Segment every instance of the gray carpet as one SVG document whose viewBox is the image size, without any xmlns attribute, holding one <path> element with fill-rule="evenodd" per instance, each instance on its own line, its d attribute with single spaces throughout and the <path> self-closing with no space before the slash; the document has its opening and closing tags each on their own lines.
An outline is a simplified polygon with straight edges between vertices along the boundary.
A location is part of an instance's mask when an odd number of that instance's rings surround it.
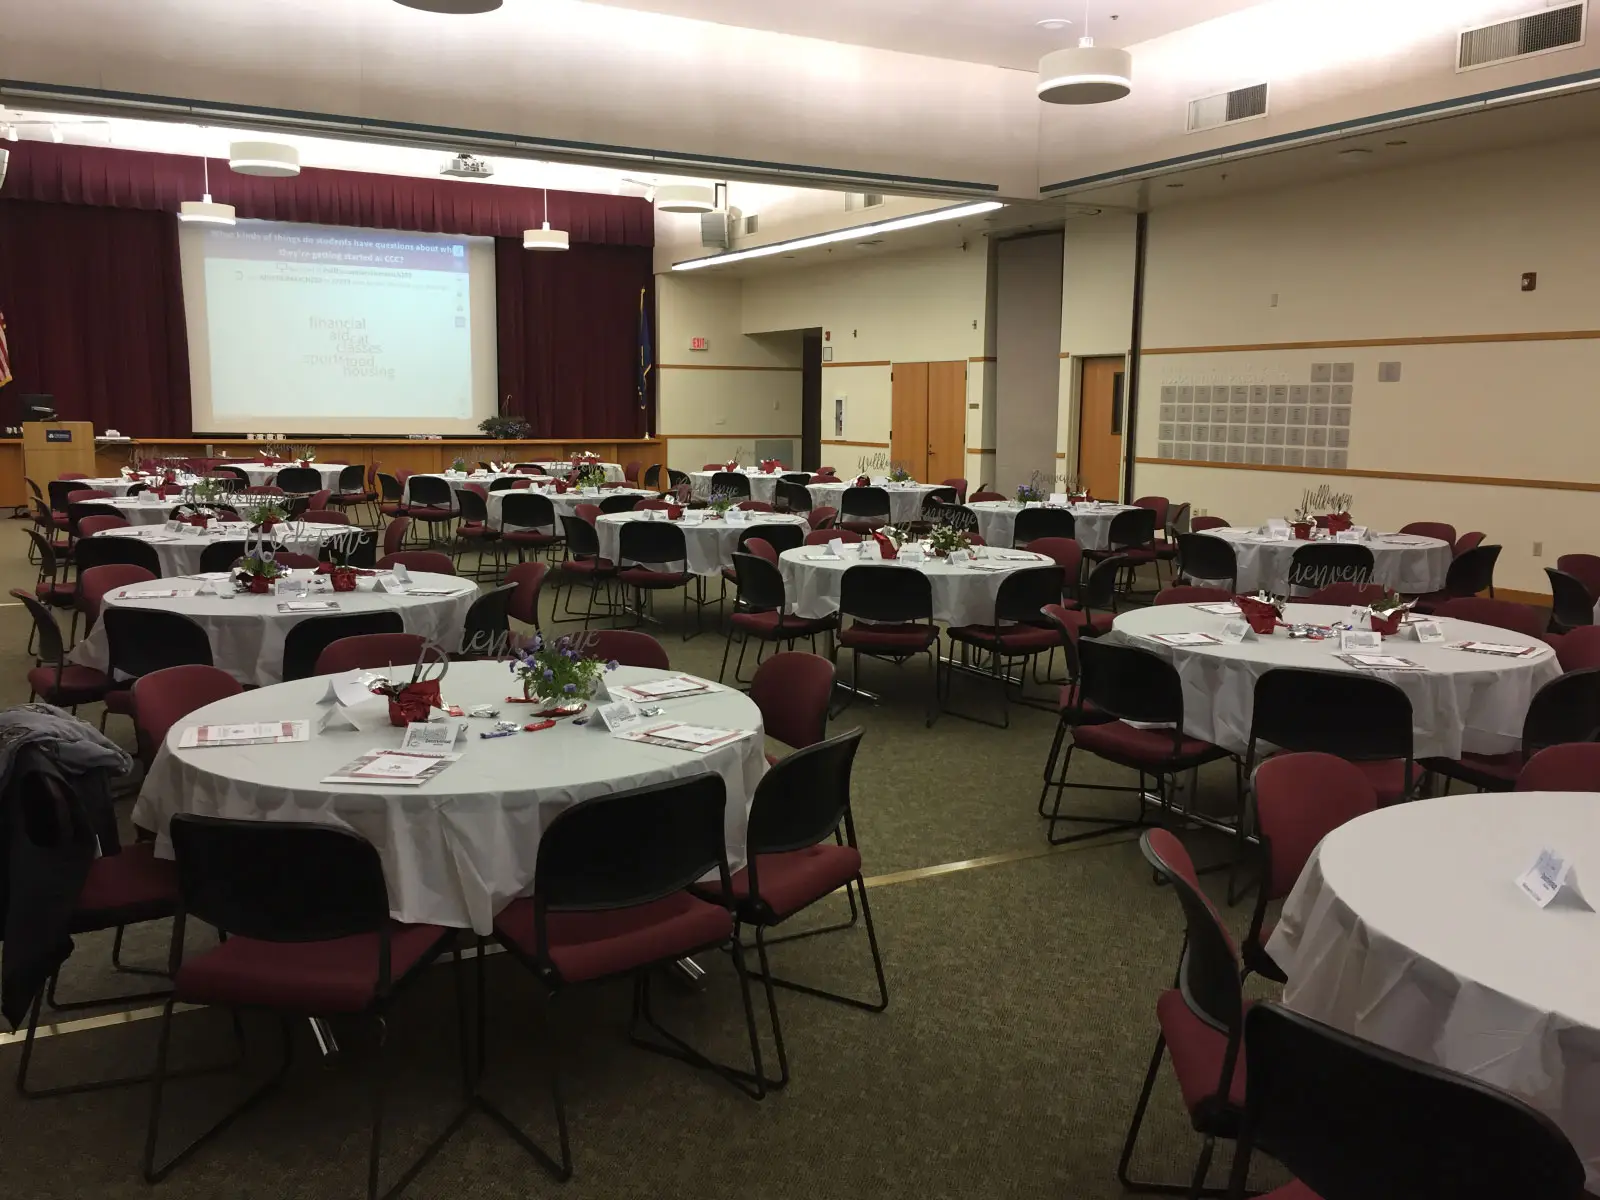
<svg viewBox="0 0 1600 1200">
<path fill-rule="evenodd" d="M 557 1185 L 483 1116 L 468 1121 L 406 1195 L 492 1197 L 543 1194 L 601 1198 L 1041 1195 L 1090 1198 L 1120 1196 L 1114 1167 L 1155 1035 L 1153 1002 L 1171 982 L 1183 930 L 1176 898 L 1154 883 L 1130 834 L 1044 854 L 1044 828 L 1034 811 L 1054 714 L 1016 706 L 1009 731 L 947 717 L 924 729 L 925 668 L 871 663 L 862 672 L 883 703 L 852 705 L 833 725 L 866 729 L 852 793 L 868 877 L 994 855 L 1024 855 L 1002 863 L 874 887 L 870 895 L 890 980 L 890 1009 L 875 1015 L 780 991 L 794 1083 L 757 1105 L 710 1076 L 627 1045 L 628 988 L 610 985 L 569 995 L 545 1035 L 532 980 L 504 954 L 489 959 L 490 1065 L 483 1089 L 542 1141 L 554 1137 L 545 1091 L 548 1047 L 557 1045 L 565 1063 L 576 1177 Z M 169 1197 L 338 1197 L 362 1194 L 370 1056 L 360 1029 L 339 1027 L 343 1054 L 324 1064 L 302 1025 L 296 1026 L 297 1062 L 280 1090 L 154 1190 Z M 0 1093 L 3 1192 L 36 1197 L 151 1195 L 136 1174 L 148 1107 L 147 1088 L 126 1088 L 40 1101 Z M 386 1054 L 393 1087 L 385 1180 L 450 1117 L 456 1087 L 454 995 L 448 966 L 432 969 L 394 1008 Z M 708 955 L 709 978 L 699 992 L 663 980 L 657 991 L 667 1020 L 715 1056 L 738 1063 L 746 1050 L 736 978 L 728 960 Z M 149 1069 L 158 1022 L 143 1020 L 40 1040 L 35 1083 Z M 249 1069 L 179 1081 L 170 1089 L 164 1138 L 180 1139 L 265 1069 L 276 1042 L 273 1023 L 248 1017 Z M 866 939 L 855 931 L 803 940 L 773 951 L 780 973 L 864 995 L 872 988 Z M 1143 1176 L 1186 1181 L 1199 1147 L 1164 1069 L 1135 1166 Z M 108 970 L 109 937 L 83 937 L 61 980 L 63 995 L 149 986 Z M 221 1062 L 233 1047 L 226 1014 L 202 1010 L 175 1019 L 175 1047 L 188 1063 Z M 681 642 L 685 616 L 665 599 L 663 640 L 677 668 L 715 676 L 724 647 L 720 633 Z M 0 703 L 25 700 L 25 613 L 0 608 Z M 0 559 L 11 587 L 31 584 L 19 522 L 0 527 Z M 153 924 L 128 933 L 131 959 L 162 962 L 169 931 Z M 1232 801 L 1231 770 L 1204 773 L 1200 801 L 1225 809 Z M 957 699 L 970 706 L 995 704 L 987 686 L 957 680 Z M 1217 837 L 1185 835 L 1200 862 L 1227 853 Z M 1123 784 L 1122 773 L 1084 760 L 1074 777 Z M 1129 797 L 1095 792 L 1084 803 L 1126 813 Z M 14 1070 L 21 1048 L 0 1044 L 0 1071 Z M 131 746 L 126 721 L 112 717 L 109 732 Z M 1266 1162 L 1255 1171 L 1257 1186 L 1282 1177 Z M 1246 906 L 1224 912 L 1241 932 Z M 1225 1149 L 1212 1180 L 1226 1177 Z"/>
</svg>

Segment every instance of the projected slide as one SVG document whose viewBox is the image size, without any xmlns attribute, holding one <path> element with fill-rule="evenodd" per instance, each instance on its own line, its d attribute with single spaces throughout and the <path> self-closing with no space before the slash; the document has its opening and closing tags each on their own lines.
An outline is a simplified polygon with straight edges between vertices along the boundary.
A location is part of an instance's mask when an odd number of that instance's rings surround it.
<svg viewBox="0 0 1600 1200">
<path fill-rule="evenodd" d="M 237 226 L 183 232 L 184 273 L 196 401 L 196 428 L 239 431 L 456 432 L 494 411 L 493 246 L 482 239 L 266 222 L 241 222 Z"/>
</svg>

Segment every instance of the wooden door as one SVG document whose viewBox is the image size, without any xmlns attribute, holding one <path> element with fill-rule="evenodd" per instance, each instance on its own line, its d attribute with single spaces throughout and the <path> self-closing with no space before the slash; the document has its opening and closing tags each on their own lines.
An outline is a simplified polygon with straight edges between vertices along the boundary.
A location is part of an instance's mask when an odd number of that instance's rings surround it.
<svg viewBox="0 0 1600 1200">
<path fill-rule="evenodd" d="M 927 435 L 927 474 L 918 476 L 920 481 L 938 484 L 944 480 L 964 476 L 967 366 L 965 361 L 928 363 L 928 391 L 926 415 Z"/>
<path fill-rule="evenodd" d="M 1096 499 L 1120 499 L 1122 481 L 1122 440 L 1124 401 L 1125 360 L 1121 357 L 1086 358 L 1081 363 L 1077 473 L 1080 486 L 1086 486 Z"/>
<path fill-rule="evenodd" d="M 891 460 L 905 465 L 918 481 L 927 479 L 929 363 L 897 363 L 892 366 Z"/>
</svg>

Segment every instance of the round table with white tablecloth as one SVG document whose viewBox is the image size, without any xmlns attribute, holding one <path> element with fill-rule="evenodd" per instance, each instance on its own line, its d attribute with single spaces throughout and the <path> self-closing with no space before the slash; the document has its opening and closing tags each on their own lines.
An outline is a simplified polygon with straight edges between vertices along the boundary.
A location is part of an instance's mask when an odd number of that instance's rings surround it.
<svg viewBox="0 0 1600 1200">
<path fill-rule="evenodd" d="M 636 500 L 659 497 L 658 491 L 628 488 L 612 488 L 556 493 L 552 488 L 536 488 L 538 492 L 551 501 L 559 526 L 561 517 L 574 515 L 576 507 L 584 502 L 599 505 L 601 501 L 609 497 L 620 495 L 632 497 Z M 502 504 L 504 496 L 513 493 L 499 492 L 490 494 L 488 505 L 490 527 L 499 529 L 522 528 L 517 526 L 506 526 L 503 521 Z M 558 526 L 553 532 L 562 533 Z"/>
<path fill-rule="evenodd" d="M 1411 535 L 1370 533 L 1360 542 L 1374 554 L 1373 581 L 1401 593 L 1417 596 L 1442 589 L 1453 554 L 1451 545 L 1439 539 Z M 1249 593 L 1263 588 L 1278 595 L 1287 594 L 1290 565 L 1296 550 L 1312 543 L 1304 541 L 1275 539 L 1255 529 L 1213 528 L 1202 532 L 1225 540 L 1233 547 L 1237 569 L 1236 590 Z"/>
<path fill-rule="evenodd" d="M 750 490 L 749 499 L 774 504 L 776 485 L 785 472 L 766 473 L 759 470 L 741 468 L 734 473 L 747 477 Z M 689 473 L 692 499 L 708 500 L 712 494 L 712 479 L 721 471 L 697 471 Z"/>
<path fill-rule="evenodd" d="M 471 720 L 461 759 L 418 787 L 326 784 L 321 781 L 370 749 L 399 747 L 402 730 L 385 726 L 374 732 L 315 732 L 318 703 L 329 689 L 327 676 L 252 691 L 205 707 L 175 724 L 146 778 L 133 814 L 134 823 L 157 832 L 156 854 L 171 857 L 167 822 L 178 811 L 232 818 L 314 822 L 354 831 L 378 848 L 390 894 L 391 914 L 398 920 L 490 931 L 494 915 L 513 899 L 531 893 L 541 832 L 560 811 L 589 799 L 714 771 L 726 781 L 726 845 L 732 868 L 742 867 L 748 806 L 766 769 L 761 714 L 746 694 L 712 683 L 710 692 L 661 702 L 661 719 L 752 733 L 704 754 L 613 738 L 597 719 L 580 726 L 566 720 L 547 730 L 494 739 L 479 739 L 489 721 Z M 177 750 L 183 729 L 195 725 L 303 719 L 314 720 L 310 742 Z M 496 703 L 508 717 L 527 712 L 527 705 L 502 704 L 516 683 L 502 662 L 453 662 L 442 682 L 443 698 L 462 707 Z M 607 684 L 640 683 L 670 676 L 670 672 L 624 667 L 606 675 Z"/>
<path fill-rule="evenodd" d="M 249 478 L 251 486 L 276 485 L 278 473 L 287 468 L 300 466 L 297 462 L 287 462 L 270 465 L 253 462 L 238 461 L 221 465 L 241 468 Z M 312 461 L 308 466 L 318 471 L 322 479 L 321 488 L 336 491 L 340 474 L 348 464 Z"/>
<path fill-rule="evenodd" d="M 677 525 L 683 531 L 688 558 L 687 569 L 693 574 L 705 576 L 718 575 L 723 568 L 732 567 L 732 557 L 741 535 L 753 526 L 773 524 L 797 526 L 803 535 L 811 530 L 803 517 L 787 514 L 752 512 L 721 519 L 710 518 L 702 510 L 687 512 Z M 618 563 L 621 529 L 624 523 L 665 518 L 665 511 L 602 514 L 597 523 L 600 556 Z"/>
<path fill-rule="evenodd" d="M 181 613 L 197 622 L 206 632 L 212 648 L 213 664 L 244 684 L 263 686 L 280 682 L 285 637 L 293 626 L 313 616 L 336 615 L 332 612 L 281 612 L 277 595 L 194 595 L 203 581 L 191 578 L 169 578 L 113 590 L 105 595 L 104 607 L 148 608 Z M 361 577 L 355 592 L 335 593 L 323 578 L 306 569 L 289 572 L 290 579 L 309 579 L 314 590 L 303 600 L 335 602 L 339 614 L 392 611 L 399 613 L 406 631 L 437 641 L 447 652 L 459 651 L 465 615 L 480 593 L 475 583 L 452 576 L 414 571 L 409 590 L 422 593 L 445 591 L 446 595 L 406 594 L 374 590 L 373 577 Z M 110 662 L 103 623 L 99 624 L 72 649 L 72 661 L 104 671 Z M 176 589 L 185 594 L 175 597 L 139 598 L 138 593 Z M 212 589 L 232 590 L 228 581 L 209 581 Z M 384 575 L 386 585 L 392 583 L 393 575 Z"/>
<path fill-rule="evenodd" d="M 1321 841 L 1288 898 L 1266 949 L 1286 973 L 1285 1005 L 1344 1032 L 1510 1092 L 1546 1114 L 1562 1129 L 1584 1163 L 1589 1191 L 1600 1192 L 1600 985 L 1593 967 L 1600 917 L 1589 906 L 1600 900 L 1600 832 L 1593 793 L 1526 792 L 1514 794 L 1449 795 L 1380 809 L 1333 830 Z M 1542 909 L 1516 885 L 1546 847 L 1572 862 L 1588 905 L 1561 895 Z"/>
<path fill-rule="evenodd" d="M 244 522 L 214 522 L 203 531 L 187 527 L 181 531 L 170 531 L 162 524 L 142 524 L 101 532 L 95 537 L 132 537 L 151 545 L 157 553 L 163 577 L 176 577 L 195 574 L 201 570 L 200 561 L 205 548 L 218 541 L 251 539 L 250 526 Z M 278 545 L 292 552 L 316 557 L 326 539 L 348 531 L 351 527 L 346 525 L 294 522 L 281 522 L 273 529 L 271 536 Z"/>
<path fill-rule="evenodd" d="M 1519 750 L 1523 720 L 1536 690 L 1562 672 L 1552 649 L 1543 641 L 1506 630 L 1453 619 L 1437 619 L 1446 637 L 1443 643 L 1419 643 L 1408 627 L 1400 635 L 1384 638 L 1381 653 L 1407 660 L 1424 669 L 1361 668 L 1341 661 L 1338 634 L 1323 640 L 1291 638 L 1282 626 L 1269 636 L 1248 635 L 1245 642 L 1174 646 L 1156 640 L 1155 635 L 1194 633 L 1217 635 L 1230 618 L 1195 605 L 1161 605 L 1119 614 L 1109 638 L 1161 655 L 1176 665 L 1183 689 L 1185 733 L 1242 755 L 1249 742 L 1256 679 L 1274 667 L 1374 674 L 1402 688 L 1413 707 L 1413 758 L 1458 757 L 1463 751 L 1498 755 Z M 1290 623 L 1326 625 L 1351 621 L 1351 608 L 1290 603 L 1283 618 Z M 1453 643 L 1470 640 L 1532 648 L 1527 657 L 1509 658 L 1454 648 Z"/>
<path fill-rule="evenodd" d="M 457 494 L 470 484 L 480 486 L 487 492 L 494 482 L 505 478 L 518 479 L 526 478 L 537 481 L 544 481 L 548 477 L 523 475 L 507 471 L 498 472 L 484 471 L 469 473 L 460 473 L 447 471 L 436 473 L 415 473 L 407 477 L 403 493 L 403 502 L 411 503 L 411 481 L 418 478 L 435 478 L 444 480 L 449 484 L 453 495 Z"/>
<path fill-rule="evenodd" d="M 129 478 L 119 476 L 113 477 L 88 478 L 72 481 L 83 488 L 103 491 L 114 497 L 125 497 L 131 488 L 142 485 L 161 484 L 161 479 L 147 476 L 136 476 Z M 197 481 L 198 477 L 188 474 L 177 477 L 177 486 L 190 486 Z"/>
<path fill-rule="evenodd" d="M 1002 581 L 1013 571 L 1028 567 L 1054 565 L 1049 557 L 1018 550 L 989 551 L 979 547 L 980 557 L 969 563 L 953 565 L 937 557 L 915 564 L 898 558 L 891 563 L 907 570 L 921 570 L 930 580 L 934 619 L 955 626 L 993 624 L 996 598 Z M 824 546 L 803 546 L 779 555 L 789 611 L 807 619 L 823 618 L 838 611 L 843 573 L 854 564 L 880 562 L 877 543 L 871 540 L 840 547 L 841 558 L 826 557 Z"/>
<path fill-rule="evenodd" d="M 1133 506 L 1105 503 L 1091 503 L 1068 507 L 1074 518 L 1077 540 L 1083 549 L 1103 550 L 1109 547 L 1108 535 L 1112 519 L 1118 513 L 1131 510 Z M 989 545 L 1007 547 L 1013 546 L 1015 522 L 1022 506 L 1015 501 L 982 501 L 968 504 L 978 518 L 978 532 Z"/>
<path fill-rule="evenodd" d="M 914 483 L 894 484 L 881 479 L 874 479 L 872 486 L 881 487 L 888 493 L 890 501 L 890 522 L 897 525 L 912 523 L 920 519 L 924 498 L 942 485 Z M 856 485 L 852 480 L 838 483 L 809 484 L 808 489 L 814 507 L 830 507 L 840 510 L 841 500 L 846 490 Z"/>
<path fill-rule="evenodd" d="M 572 460 L 534 460 L 532 464 L 553 477 L 566 478 L 573 469 Z M 622 464 L 598 461 L 591 464 L 600 467 L 605 475 L 605 482 L 612 483 L 625 482 L 626 478 Z"/>
</svg>

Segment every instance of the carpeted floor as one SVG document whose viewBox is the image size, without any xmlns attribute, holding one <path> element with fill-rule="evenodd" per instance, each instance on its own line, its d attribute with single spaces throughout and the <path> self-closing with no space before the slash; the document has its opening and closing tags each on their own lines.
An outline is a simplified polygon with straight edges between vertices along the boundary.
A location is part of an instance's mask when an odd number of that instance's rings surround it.
<svg viewBox="0 0 1600 1200">
<path fill-rule="evenodd" d="M 558 1185 L 483 1116 L 472 1116 L 406 1194 L 418 1197 L 506 1197 L 539 1194 L 615 1200 L 742 1195 L 759 1198 L 1050 1196 L 1090 1199 L 1117 1196 L 1116 1161 L 1154 1040 L 1154 1000 L 1172 981 L 1183 928 L 1171 891 L 1156 887 L 1130 833 L 1050 852 L 1035 806 L 1055 715 L 1015 706 L 1009 731 L 948 717 L 925 729 L 925 667 L 868 663 L 862 679 L 884 702 L 849 707 L 832 727 L 866 729 L 852 793 L 892 1001 L 877 1015 L 780 992 L 793 1084 L 758 1105 L 710 1076 L 627 1045 L 628 988 L 614 985 L 569 995 L 544 1033 L 533 982 L 503 954 L 485 960 L 490 1002 L 490 1063 L 483 1089 L 543 1142 L 552 1138 L 545 1062 L 552 1043 L 564 1056 L 576 1177 Z M 342 1197 L 362 1194 L 368 1129 L 365 1031 L 337 1026 L 342 1053 L 324 1062 L 303 1023 L 296 1024 L 296 1064 L 280 1089 L 154 1190 L 157 1197 Z M 150 1196 L 137 1174 L 148 1109 L 148 1089 L 128 1087 L 62 1098 L 25 1100 L 9 1089 L 0 1094 L 0 1194 L 40 1198 Z M 385 1181 L 451 1116 L 458 1084 L 453 990 L 448 966 L 433 969 L 394 1007 L 385 1055 L 392 1076 Z M 35 1084 L 148 1070 L 159 1022 L 141 1018 L 39 1040 Z M 732 964 L 710 955 L 703 989 L 664 980 L 657 990 L 667 1020 L 716 1056 L 740 1062 L 744 1023 Z M 163 1138 L 172 1146 L 268 1068 L 277 1032 L 262 1018 L 246 1018 L 251 1068 L 176 1082 L 169 1091 Z M 802 940 L 773 951 L 779 973 L 862 995 L 872 988 L 866 939 L 852 931 Z M 1186 1182 L 1199 1148 L 1165 1068 L 1141 1139 L 1136 1175 Z M 109 972 L 109 937 L 83 937 L 62 978 L 62 996 L 145 988 L 153 981 Z M 190 1063 L 221 1062 L 233 1049 L 227 1016 L 202 1010 L 175 1019 L 176 1053 Z M 677 668 L 715 677 L 725 643 L 717 632 L 683 642 L 684 615 L 666 599 L 662 639 Z M 26 700 L 25 611 L 0 607 L 0 703 Z M 19 521 L 0 525 L 0 573 L 9 587 L 32 585 Z M 155 924 L 128 932 L 128 958 L 152 965 L 163 961 L 169 930 Z M 1231 806 L 1232 771 L 1202 774 L 1201 803 Z M 1229 847 L 1217 837 L 1185 835 L 1198 862 L 1216 861 Z M 1120 772 L 1084 760 L 1074 778 L 1124 784 Z M 1002 861 L 907 879 L 907 871 L 993 856 Z M 988 688 L 957 679 L 958 701 L 992 706 Z M 1099 792 L 1084 802 L 1125 813 L 1132 799 Z M 22 1047 L 0 1043 L 0 1072 L 14 1071 Z M 1270 1162 L 1253 1171 L 1256 1187 L 1281 1178 Z M 109 733 L 131 747 L 128 722 L 112 717 Z M 1247 905 L 1223 912 L 1242 933 Z M 1212 1180 L 1225 1180 L 1227 1149 L 1220 1151 Z"/>
</svg>

